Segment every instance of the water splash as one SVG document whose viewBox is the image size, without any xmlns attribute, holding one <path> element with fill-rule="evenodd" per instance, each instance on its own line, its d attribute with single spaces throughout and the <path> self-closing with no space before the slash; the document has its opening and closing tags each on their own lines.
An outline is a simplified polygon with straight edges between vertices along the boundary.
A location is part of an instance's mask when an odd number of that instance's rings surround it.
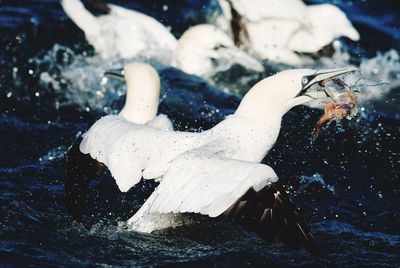
<svg viewBox="0 0 400 268">
<path fill-rule="evenodd" d="M 303 175 L 298 178 L 301 185 L 298 190 L 299 193 L 303 193 L 309 191 L 311 187 L 312 188 L 321 188 L 333 194 L 335 193 L 335 189 L 333 185 L 326 184 L 321 174 L 317 173 L 314 174 L 310 176 Z"/>
</svg>

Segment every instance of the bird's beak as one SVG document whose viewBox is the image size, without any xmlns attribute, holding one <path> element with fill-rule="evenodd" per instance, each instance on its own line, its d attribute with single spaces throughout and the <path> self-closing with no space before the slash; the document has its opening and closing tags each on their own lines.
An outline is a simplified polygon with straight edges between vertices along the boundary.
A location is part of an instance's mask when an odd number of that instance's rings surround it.
<svg viewBox="0 0 400 268">
<path fill-rule="evenodd" d="M 284 111 L 286 112 L 295 106 L 313 101 L 317 101 L 317 102 L 330 100 L 326 92 L 319 87 L 315 88 L 310 87 L 325 80 L 333 78 L 340 75 L 352 72 L 359 71 L 359 69 L 354 67 L 343 67 L 345 68 L 332 69 L 318 70 L 313 73 L 314 74 L 303 76 L 301 83 L 302 83 L 302 88 L 296 97 L 290 100 L 285 106 Z"/>
<path fill-rule="evenodd" d="M 359 69 L 355 67 L 346 67 L 342 68 L 333 69 L 317 70 L 315 74 L 308 76 L 309 78 L 307 82 L 303 85 L 303 89 L 306 89 L 319 82 L 321 82 L 325 80 L 330 79 L 343 74 L 352 72 L 359 71 Z"/>
<path fill-rule="evenodd" d="M 343 74 L 359 71 L 359 69 L 355 67 L 345 67 L 343 68 L 319 70 L 318 70 L 313 74 L 302 78 L 305 79 L 305 83 L 302 81 L 303 86 L 301 91 L 299 95 L 305 95 L 310 97 L 313 99 L 320 99 L 327 96 L 323 90 L 314 89 L 310 89 L 310 87 L 325 80 L 330 79 Z"/>
<path fill-rule="evenodd" d="M 119 81 L 125 82 L 124 70 L 123 68 L 119 68 L 117 69 L 110 69 L 105 71 L 103 75 L 105 77 L 106 77 L 118 80 Z"/>
</svg>

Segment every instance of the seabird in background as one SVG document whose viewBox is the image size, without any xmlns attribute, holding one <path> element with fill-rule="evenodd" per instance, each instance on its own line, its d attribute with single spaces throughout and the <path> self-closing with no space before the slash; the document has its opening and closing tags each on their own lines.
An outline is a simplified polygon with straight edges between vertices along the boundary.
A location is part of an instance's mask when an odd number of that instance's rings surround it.
<svg viewBox="0 0 400 268">
<path fill-rule="evenodd" d="M 132 58 L 141 54 L 155 51 L 159 54 L 161 50 L 165 55 L 175 50 L 177 43 L 176 39 L 165 26 L 153 18 L 142 13 L 111 4 L 105 4 L 104 1 L 95 1 L 101 3 L 104 11 L 104 6 L 109 8 L 108 14 L 102 15 L 97 17 L 90 13 L 84 6 L 80 0 L 62 0 L 61 3 L 64 10 L 77 26 L 84 31 L 88 42 L 92 45 L 103 60 L 126 59 Z"/>
<path fill-rule="evenodd" d="M 127 87 L 125 104 L 119 114 L 120 118 L 138 125 L 145 125 L 163 131 L 172 131 L 173 127 L 172 123 L 165 114 L 161 114 L 157 115 L 160 92 L 160 79 L 158 73 L 151 65 L 143 63 L 131 63 L 126 65 L 122 71 L 107 71 L 104 76 L 126 81 Z M 82 154 L 79 150 L 79 145 L 83 138 L 79 138 L 71 148 L 68 153 L 67 158 L 67 170 L 65 186 L 68 198 L 67 202 L 67 206 L 69 213 L 79 220 L 82 214 L 81 210 L 85 201 L 85 198 L 88 185 L 92 177 L 100 173 L 104 169 L 104 165 L 95 160 L 88 155 Z"/>
<path fill-rule="evenodd" d="M 321 50 L 325 50 L 334 40 L 340 37 L 346 37 L 354 41 L 360 40 L 359 34 L 343 12 L 335 6 L 330 4 L 323 4 L 306 6 L 301 0 L 254 0 L 250 1 L 246 0 L 218 0 L 223 12 L 217 19 L 216 24 L 233 37 L 236 41 L 245 45 L 248 50 L 260 58 L 282 63 L 297 65 L 311 60 L 306 57 L 302 57 L 298 54 L 318 54 Z"/>
<path fill-rule="evenodd" d="M 188 28 L 178 41 L 177 49 L 174 51 L 172 59 L 172 66 L 178 68 L 187 73 L 197 75 L 204 78 L 210 78 L 218 72 L 226 71 L 236 64 L 241 66 L 248 70 L 259 73 L 265 71 L 259 60 L 250 55 L 236 46 L 229 36 L 224 32 L 215 26 L 210 24 L 201 24 Z"/>
<path fill-rule="evenodd" d="M 66 12 L 76 24 L 84 31 L 89 42 L 104 60 L 127 59 L 141 55 L 154 56 L 148 50 L 153 51 L 159 56 L 161 52 L 170 56 L 162 58 L 165 64 L 169 64 L 187 73 L 210 79 L 215 73 L 225 71 L 235 64 L 240 65 L 250 71 L 258 73 L 264 71 L 262 64 L 255 58 L 236 47 L 228 35 L 213 25 L 199 25 L 189 28 L 178 41 L 164 26 L 154 19 L 144 14 L 111 4 L 106 5 L 104 1 L 97 0 L 94 2 L 106 12 L 108 7 L 108 14 L 95 17 L 89 12 L 79 0 L 62 0 L 62 6 Z"/>
<path fill-rule="evenodd" d="M 95 178 L 97 165 L 106 165 L 121 191 L 126 192 L 143 178 L 160 180 L 159 185 L 139 210 L 126 224 L 133 230 L 147 232 L 177 225 L 173 218 L 181 213 L 198 213 L 212 217 L 224 217 L 235 220 L 243 225 L 249 230 L 256 230 L 266 239 L 280 238 L 287 244 L 302 244 L 315 253 L 321 253 L 316 241 L 294 206 L 277 184 L 278 178 L 272 167 L 260 163 L 277 140 L 283 115 L 294 106 L 303 104 L 315 98 L 322 97 L 319 91 L 309 89 L 314 85 L 331 77 L 357 70 L 353 68 L 343 68 L 330 70 L 297 69 L 284 71 L 260 81 L 247 92 L 236 111 L 214 127 L 206 131 L 197 133 L 159 130 L 150 126 L 130 122 L 120 115 L 109 115 L 100 119 L 84 134 L 78 150 L 68 154 L 75 154 L 90 159 L 94 164 L 85 170 L 91 177 L 85 177 L 85 182 Z M 75 172 L 73 158 L 69 160 L 69 167 L 73 172 L 67 171 L 67 176 L 80 176 Z M 74 199 L 77 195 L 67 191 L 67 200 Z M 82 202 L 69 202 L 74 206 L 82 205 Z M 67 177 L 67 181 L 79 181 L 79 179 Z M 80 207 L 70 211 L 81 211 Z"/>
</svg>

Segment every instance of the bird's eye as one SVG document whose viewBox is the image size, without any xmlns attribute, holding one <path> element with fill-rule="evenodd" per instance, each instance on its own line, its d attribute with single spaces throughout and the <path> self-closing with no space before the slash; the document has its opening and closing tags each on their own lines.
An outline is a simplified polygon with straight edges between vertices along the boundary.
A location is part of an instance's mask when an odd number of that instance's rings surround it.
<svg viewBox="0 0 400 268">
<path fill-rule="evenodd" d="M 307 77 L 303 77 L 301 83 L 302 81 L 302 84 L 303 86 L 307 84 L 308 84 L 309 81 Z"/>
</svg>

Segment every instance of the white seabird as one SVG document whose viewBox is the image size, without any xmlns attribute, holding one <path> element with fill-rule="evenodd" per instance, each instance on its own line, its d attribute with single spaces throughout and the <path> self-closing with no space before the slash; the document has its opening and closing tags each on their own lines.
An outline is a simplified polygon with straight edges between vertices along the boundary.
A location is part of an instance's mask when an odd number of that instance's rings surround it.
<svg viewBox="0 0 400 268">
<path fill-rule="evenodd" d="M 163 114 L 157 114 L 158 110 L 160 91 L 160 79 L 158 73 L 151 65 L 143 63 L 131 63 L 126 65 L 124 69 L 118 72 L 110 71 L 106 72 L 104 76 L 126 81 L 127 85 L 126 96 L 126 100 L 124 106 L 119 113 L 119 117 L 125 121 L 138 125 L 145 125 L 161 131 L 173 131 L 173 125 L 169 118 Z M 69 197 L 67 205 L 69 212 L 76 218 L 80 218 L 81 213 L 80 209 L 85 201 L 85 196 L 87 187 L 92 177 L 96 175 L 104 166 L 88 156 L 80 154 L 78 147 L 82 139 L 78 140 L 68 153 L 67 160 L 67 179 L 64 186 Z M 80 162 L 80 166 L 75 164 Z"/>
<path fill-rule="evenodd" d="M 125 81 L 127 85 L 126 98 L 125 104 L 119 114 L 122 117 L 126 120 L 138 124 L 144 124 L 163 130 L 173 130 L 173 125 L 166 115 L 162 114 L 157 115 L 160 96 L 160 79 L 156 70 L 149 64 L 137 62 L 138 63 L 132 63 L 125 65 L 124 69 L 120 72 L 107 71 L 104 76 L 113 77 Z"/>
<path fill-rule="evenodd" d="M 108 4 L 109 10 L 109 14 L 102 15 L 97 17 L 90 13 L 84 6 L 80 0 L 62 0 L 61 3 L 64 10 L 77 26 L 83 30 L 88 41 L 92 45 L 103 60 L 112 60 L 117 58 L 128 59 L 140 55 L 141 53 L 158 52 L 163 51 L 164 54 L 174 51 L 177 45 L 177 40 L 164 25 L 153 18 L 142 13 L 111 4 Z"/>
<path fill-rule="evenodd" d="M 201 24 L 191 27 L 185 31 L 178 41 L 177 49 L 173 53 L 171 65 L 187 73 L 199 76 L 205 78 L 211 77 L 218 72 L 222 72 L 228 70 L 235 64 L 240 65 L 248 70 L 255 72 L 263 72 L 264 69 L 260 61 L 255 58 L 236 46 L 230 36 L 214 25 L 208 24 Z"/>
<path fill-rule="evenodd" d="M 294 106 L 306 103 L 316 97 L 321 97 L 321 92 L 310 90 L 311 85 L 338 75 L 356 70 L 354 67 L 329 70 L 296 69 L 284 71 L 264 79 L 251 88 L 244 97 L 235 113 L 209 130 L 199 133 L 164 131 L 148 126 L 130 122 L 119 115 L 111 115 L 101 118 L 84 135 L 81 143 L 73 147 L 68 155 L 68 164 L 67 176 L 67 180 L 83 182 L 77 189 L 86 188 L 87 184 L 99 171 L 99 166 L 106 165 L 121 191 L 127 191 L 143 178 L 161 180 L 160 184 L 134 216 L 126 222 L 133 231 L 149 232 L 158 229 L 174 226 L 174 215 L 181 213 L 198 213 L 212 217 L 223 215 L 237 220 L 249 229 L 257 229 L 264 238 L 273 238 L 277 235 L 290 242 L 300 241 L 308 247 L 318 251 L 315 240 L 291 202 L 275 186 L 278 178 L 272 167 L 260 163 L 277 139 L 284 114 Z M 68 199 L 81 198 L 79 194 L 69 194 Z M 92 164 L 90 168 L 83 161 L 75 161 L 84 158 Z M 76 190 L 81 193 L 86 191 Z"/>
<path fill-rule="evenodd" d="M 305 61 L 297 53 L 310 53 L 314 54 L 330 44 L 336 39 L 343 36 L 355 41 L 359 41 L 360 35 L 343 12 L 335 6 L 330 4 L 323 4 L 306 6 L 301 0 L 254 0 L 250 1 L 246 0 L 218 0 L 222 10 L 223 14 L 217 18 L 216 24 L 235 38 L 248 39 L 243 41 L 249 50 L 260 58 L 282 63 L 293 64 L 301 64 Z"/>
<path fill-rule="evenodd" d="M 226 71 L 236 63 L 253 72 L 261 72 L 265 69 L 258 60 L 236 47 L 228 35 L 213 25 L 199 25 L 189 28 L 178 41 L 166 27 L 154 19 L 142 13 L 111 4 L 107 5 L 111 11 L 107 14 L 96 17 L 89 12 L 79 0 L 62 0 L 62 5 L 65 11 L 79 28 L 83 30 L 89 43 L 93 46 L 103 60 L 127 59 L 139 56 L 158 57 L 162 54 L 162 64 L 169 64 L 187 73 L 210 79 L 217 72 Z"/>
</svg>

